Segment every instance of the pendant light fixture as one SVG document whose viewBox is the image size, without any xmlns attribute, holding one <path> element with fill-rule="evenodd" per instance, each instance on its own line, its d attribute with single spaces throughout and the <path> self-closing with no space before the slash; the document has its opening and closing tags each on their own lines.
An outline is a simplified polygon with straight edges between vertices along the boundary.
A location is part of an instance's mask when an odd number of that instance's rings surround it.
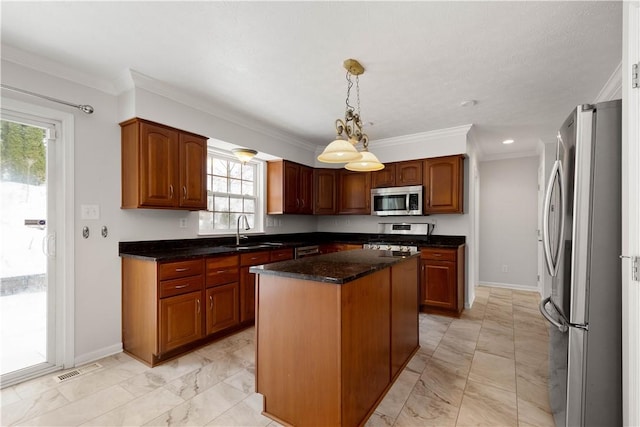
<svg viewBox="0 0 640 427">
<path fill-rule="evenodd" d="M 243 163 L 245 163 L 251 160 L 257 153 L 257 151 L 252 149 L 242 148 L 234 148 L 236 149 L 232 149 L 232 153 Z"/>
<path fill-rule="evenodd" d="M 347 163 L 346 169 L 356 171 L 371 171 L 383 169 L 384 165 L 378 160 L 374 154 L 368 151 L 368 137 L 362 130 L 363 125 L 360 116 L 360 103 L 359 76 L 365 72 L 363 67 L 356 59 L 346 59 L 343 64 L 346 70 L 347 90 L 345 113 L 344 120 L 338 118 L 335 123 L 337 136 L 335 140 L 329 144 L 317 158 L 320 162 L 329 163 Z M 351 77 L 355 75 L 357 110 L 350 104 L 350 95 L 353 84 Z M 359 153 L 355 146 L 359 143 L 363 143 L 363 151 Z"/>
</svg>

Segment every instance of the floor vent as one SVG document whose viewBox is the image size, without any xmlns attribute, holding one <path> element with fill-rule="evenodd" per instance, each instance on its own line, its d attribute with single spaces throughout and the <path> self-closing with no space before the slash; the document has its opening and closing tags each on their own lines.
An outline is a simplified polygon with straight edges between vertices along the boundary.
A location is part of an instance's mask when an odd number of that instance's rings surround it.
<svg viewBox="0 0 640 427">
<path fill-rule="evenodd" d="M 58 375 L 54 376 L 55 382 L 61 383 L 63 382 L 99 369 L 103 367 L 98 363 L 94 363 L 70 370 Z"/>
</svg>

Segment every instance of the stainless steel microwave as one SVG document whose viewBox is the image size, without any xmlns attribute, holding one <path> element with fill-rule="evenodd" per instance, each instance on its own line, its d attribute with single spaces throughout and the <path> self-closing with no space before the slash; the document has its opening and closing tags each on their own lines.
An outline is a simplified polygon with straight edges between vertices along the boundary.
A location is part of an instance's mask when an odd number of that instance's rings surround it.
<svg viewBox="0 0 640 427">
<path fill-rule="evenodd" d="M 372 215 L 384 216 L 413 215 L 423 215 L 423 186 L 418 186 L 395 187 L 387 188 L 376 188 L 371 190 L 371 197 Z"/>
</svg>

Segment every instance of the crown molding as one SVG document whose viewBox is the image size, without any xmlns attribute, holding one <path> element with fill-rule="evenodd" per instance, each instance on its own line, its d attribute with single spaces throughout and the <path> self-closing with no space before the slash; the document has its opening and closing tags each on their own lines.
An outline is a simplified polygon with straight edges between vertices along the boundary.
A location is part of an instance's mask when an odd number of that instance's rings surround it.
<svg viewBox="0 0 640 427">
<path fill-rule="evenodd" d="M 418 142 L 421 142 L 455 136 L 466 136 L 473 124 L 471 124 L 454 127 L 441 129 L 419 133 L 387 138 L 372 140 L 369 144 L 373 143 L 377 146 L 384 147 L 390 147 L 411 144 Z"/>
<path fill-rule="evenodd" d="M 317 146 L 307 142 L 301 141 L 292 135 L 284 133 L 260 122 L 259 119 L 254 118 L 249 122 L 246 116 L 236 114 L 221 106 L 215 104 L 209 99 L 192 94 L 178 89 L 173 86 L 149 76 L 143 74 L 132 69 L 129 70 L 134 89 L 135 88 L 145 90 L 183 104 L 187 106 L 217 117 L 237 125 L 251 130 L 280 140 L 291 145 L 313 152 L 314 152 Z"/>
<path fill-rule="evenodd" d="M 41 57 L 6 44 L 1 44 L 2 59 L 40 72 L 97 90 L 114 96 L 119 94 L 114 83 L 67 66 L 59 62 Z"/>
<path fill-rule="evenodd" d="M 621 69 L 622 65 L 622 62 L 620 62 L 607 81 L 596 97 L 594 103 L 608 101 L 619 98 L 622 91 L 622 73 Z"/>
</svg>

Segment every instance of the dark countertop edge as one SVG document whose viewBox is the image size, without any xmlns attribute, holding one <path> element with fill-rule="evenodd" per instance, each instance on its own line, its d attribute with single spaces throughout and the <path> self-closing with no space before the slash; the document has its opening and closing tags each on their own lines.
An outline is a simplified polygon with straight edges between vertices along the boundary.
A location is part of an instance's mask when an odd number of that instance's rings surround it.
<svg viewBox="0 0 640 427">
<path fill-rule="evenodd" d="M 426 236 L 404 235 L 387 235 L 376 233 L 337 233 L 314 232 L 310 233 L 303 233 L 263 235 L 259 237 L 253 237 L 243 243 L 250 244 L 259 244 L 267 242 L 275 242 L 282 243 L 282 245 L 244 250 L 240 250 L 232 247 L 235 243 L 235 238 L 224 237 L 147 241 L 119 242 L 119 256 L 152 261 L 166 261 L 194 259 L 211 256 L 239 254 L 260 251 L 292 248 L 316 244 L 336 243 L 363 244 L 388 240 L 398 243 L 410 242 L 420 247 L 441 248 L 456 248 L 466 242 L 466 236 L 432 235 L 427 242 Z"/>
<path fill-rule="evenodd" d="M 303 280 L 342 285 L 390 267 L 411 258 L 417 258 L 421 255 L 419 252 L 407 256 L 385 257 L 386 262 L 372 264 L 367 268 L 351 275 L 340 278 L 338 277 L 316 275 L 277 270 L 279 264 L 285 264 L 290 265 L 291 261 L 302 262 L 313 262 L 319 258 L 315 257 L 305 258 L 301 260 L 293 260 L 271 263 L 265 269 L 265 265 L 253 266 L 249 267 L 250 272 L 256 274 L 263 274 L 272 276 L 285 277 Z M 330 256 L 334 254 L 326 254 Z"/>
</svg>

